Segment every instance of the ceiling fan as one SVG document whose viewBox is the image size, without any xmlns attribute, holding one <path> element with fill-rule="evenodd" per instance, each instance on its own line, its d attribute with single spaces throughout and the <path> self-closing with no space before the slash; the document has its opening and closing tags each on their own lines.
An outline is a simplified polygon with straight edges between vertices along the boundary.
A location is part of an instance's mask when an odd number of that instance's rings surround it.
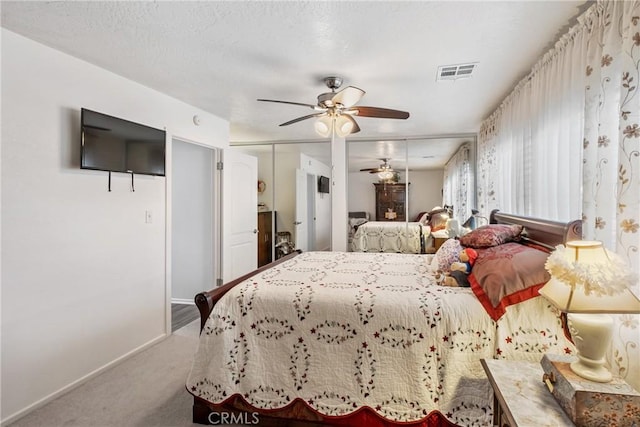
<svg viewBox="0 0 640 427">
<path fill-rule="evenodd" d="M 391 166 L 389 162 L 390 159 L 386 158 L 380 158 L 383 162 L 379 167 L 375 168 L 369 168 L 359 169 L 363 172 L 368 172 L 372 174 L 377 174 L 380 179 L 384 181 L 393 179 L 397 174 Z"/>
<path fill-rule="evenodd" d="M 353 116 L 398 119 L 406 119 L 410 116 L 408 112 L 390 109 L 355 105 L 366 92 L 354 86 L 348 86 L 341 90 L 336 91 L 342 85 L 343 79 L 339 77 L 325 77 L 324 82 L 331 92 L 322 93 L 317 98 L 317 104 L 308 104 L 296 102 L 266 99 L 257 99 L 258 101 L 290 104 L 308 107 L 316 111 L 316 113 L 296 118 L 278 125 L 287 126 L 307 119 L 316 118 L 315 129 L 322 136 L 329 136 L 333 130 L 341 137 L 361 131 Z"/>
<path fill-rule="evenodd" d="M 384 158 L 380 158 L 383 162 L 379 167 L 375 168 L 368 168 L 360 169 L 361 173 L 366 171 L 372 174 L 375 173 L 387 172 L 392 172 L 394 171 L 389 162 L 390 159 Z"/>
</svg>

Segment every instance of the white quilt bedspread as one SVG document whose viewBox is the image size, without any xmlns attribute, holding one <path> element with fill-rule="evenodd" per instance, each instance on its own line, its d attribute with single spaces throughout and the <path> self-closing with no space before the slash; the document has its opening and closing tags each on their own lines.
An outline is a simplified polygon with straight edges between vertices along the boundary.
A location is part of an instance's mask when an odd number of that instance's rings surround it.
<svg viewBox="0 0 640 427">
<path fill-rule="evenodd" d="M 251 278 L 228 292 L 214 308 L 204 329 L 187 385 L 191 394 L 218 404 L 237 393 L 253 406 L 265 409 L 281 408 L 299 397 L 324 415 L 346 415 L 366 405 L 388 419 L 398 421 L 419 420 L 437 408 L 458 425 L 490 425 L 492 400 L 490 387 L 479 362 L 481 358 L 510 358 L 539 360 L 544 352 L 562 353 L 567 346 L 554 315 L 540 297 L 509 308 L 496 326 L 469 288 L 449 288 L 435 285 L 429 267 L 431 255 L 318 252 L 307 252 Z"/>
<path fill-rule="evenodd" d="M 418 222 L 413 222 L 371 221 L 363 224 L 358 227 L 353 237 L 351 249 L 356 252 L 384 252 L 421 254 L 422 233 L 423 225 Z"/>
</svg>

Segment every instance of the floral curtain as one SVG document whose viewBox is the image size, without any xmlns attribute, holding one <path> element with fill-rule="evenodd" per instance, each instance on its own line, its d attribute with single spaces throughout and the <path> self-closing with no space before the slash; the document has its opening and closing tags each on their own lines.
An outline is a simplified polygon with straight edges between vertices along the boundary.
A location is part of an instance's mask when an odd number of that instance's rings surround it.
<svg viewBox="0 0 640 427">
<path fill-rule="evenodd" d="M 454 217 L 461 225 L 471 214 L 473 192 L 470 190 L 473 188 L 472 173 L 469 162 L 469 146 L 463 145 L 446 164 L 444 169 L 443 188 L 443 205 L 453 205 Z"/>
<path fill-rule="evenodd" d="M 498 208 L 504 211 L 565 221 L 583 217 L 583 238 L 602 241 L 606 247 L 624 257 L 636 273 L 640 272 L 640 96 L 637 88 L 640 77 L 640 0 L 628 1 L 599 1 L 578 18 L 578 22 L 534 67 L 530 75 L 522 81 L 491 116 L 481 124 L 478 146 L 478 200 L 481 211 L 486 212 Z M 617 315 L 616 331 L 608 360 L 613 372 L 623 377 L 636 388 L 640 390 L 640 336 L 638 315 Z M 640 285 L 636 283 L 634 293 L 640 296 Z M 549 197 L 543 197 L 547 188 Z"/>
<path fill-rule="evenodd" d="M 640 96 L 638 88 L 640 77 L 640 2 L 612 2 L 599 2 L 584 18 L 584 25 L 589 35 L 586 53 L 587 62 L 584 70 L 585 88 L 583 158 L 583 238 L 602 241 L 607 248 L 612 249 L 625 258 L 636 273 L 640 272 Z M 613 366 L 623 377 L 634 376 L 635 387 L 640 389 L 640 333 L 638 329 L 639 315 L 619 315 L 617 319 L 616 334 L 609 358 Z"/>
</svg>

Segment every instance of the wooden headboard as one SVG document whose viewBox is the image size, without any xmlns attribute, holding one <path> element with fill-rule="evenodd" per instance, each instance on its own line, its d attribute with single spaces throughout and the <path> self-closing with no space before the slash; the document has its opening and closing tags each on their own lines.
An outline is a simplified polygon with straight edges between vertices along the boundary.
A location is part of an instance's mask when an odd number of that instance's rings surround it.
<svg viewBox="0 0 640 427">
<path fill-rule="evenodd" d="M 490 224 L 518 224 L 523 226 L 523 240 L 543 246 L 549 249 L 554 249 L 557 245 L 562 244 L 572 240 L 580 240 L 582 237 L 582 221 L 578 220 L 567 222 L 562 222 L 515 215 L 511 214 L 501 213 L 497 209 L 490 212 Z"/>
</svg>

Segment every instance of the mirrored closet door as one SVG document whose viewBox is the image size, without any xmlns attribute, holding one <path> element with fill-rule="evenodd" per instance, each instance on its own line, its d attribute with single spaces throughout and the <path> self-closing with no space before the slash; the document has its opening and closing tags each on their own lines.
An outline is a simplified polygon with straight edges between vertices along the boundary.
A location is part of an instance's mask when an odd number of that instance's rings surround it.
<svg viewBox="0 0 640 427">
<path fill-rule="evenodd" d="M 348 152 L 349 250 L 371 252 L 391 252 L 424 253 L 433 247 L 433 241 L 428 242 L 428 231 L 416 224 L 425 218 L 424 214 L 449 203 L 450 194 L 458 194 L 457 189 L 445 185 L 446 165 L 462 147 L 475 147 L 475 135 L 460 135 L 448 137 L 427 137 L 396 140 L 348 140 Z M 467 163 L 468 172 L 473 174 L 473 164 Z M 475 192 L 473 185 L 463 190 Z M 443 191 L 446 186 L 449 191 L 446 196 Z M 465 212 L 469 206 L 463 206 Z"/>
<path fill-rule="evenodd" d="M 233 145 L 231 149 L 255 156 L 258 160 L 258 181 L 256 185 L 258 193 L 258 205 L 255 212 L 258 217 L 258 266 L 265 265 L 297 249 L 305 251 L 316 250 L 330 250 L 331 220 L 331 196 L 326 183 L 331 174 L 331 159 L 330 144 L 326 142 L 309 142 L 307 143 L 271 143 L 250 145 L 246 144 Z"/>
</svg>

